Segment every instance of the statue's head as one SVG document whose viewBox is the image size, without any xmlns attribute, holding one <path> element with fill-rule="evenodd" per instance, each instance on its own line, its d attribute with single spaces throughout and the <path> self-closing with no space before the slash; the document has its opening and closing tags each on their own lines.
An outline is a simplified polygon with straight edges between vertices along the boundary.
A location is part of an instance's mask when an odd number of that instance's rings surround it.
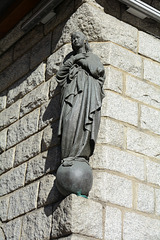
<svg viewBox="0 0 160 240">
<path fill-rule="evenodd" d="M 88 43 L 87 38 L 82 32 L 78 31 L 77 32 L 73 32 L 71 35 L 71 41 L 73 50 L 76 51 L 80 48 L 85 47 L 86 52 L 87 52 L 91 51 Z"/>
</svg>

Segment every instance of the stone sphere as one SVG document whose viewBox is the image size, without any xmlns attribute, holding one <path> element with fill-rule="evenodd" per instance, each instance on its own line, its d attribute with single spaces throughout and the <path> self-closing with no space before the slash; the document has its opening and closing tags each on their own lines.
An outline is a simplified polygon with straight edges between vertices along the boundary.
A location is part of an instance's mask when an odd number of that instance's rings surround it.
<svg viewBox="0 0 160 240">
<path fill-rule="evenodd" d="M 62 195 L 66 196 L 72 193 L 74 193 L 78 195 L 84 195 L 88 196 L 88 194 L 91 189 L 93 181 L 92 169 L 91 168 L 86 162 L 82 162 L 74 161 L 73 165 L 71 166 L 63 166 L 63 164 L 58 168 L 56 178 L 56 184 L 59 191 Z"/>
</svg>

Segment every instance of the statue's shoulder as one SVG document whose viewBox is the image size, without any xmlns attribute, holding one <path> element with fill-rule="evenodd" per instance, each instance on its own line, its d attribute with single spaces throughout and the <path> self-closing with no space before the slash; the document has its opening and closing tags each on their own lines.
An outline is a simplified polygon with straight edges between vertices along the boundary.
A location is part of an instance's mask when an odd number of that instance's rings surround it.
<svg viewBox="0 0 160 240">
<path fill-rule="evenodd" d="M 74 51 L 72 51 L 66 55 L 64 59 L 63 64 L 65 62 L 70 58 L 75 55 Z"/>
</svg>

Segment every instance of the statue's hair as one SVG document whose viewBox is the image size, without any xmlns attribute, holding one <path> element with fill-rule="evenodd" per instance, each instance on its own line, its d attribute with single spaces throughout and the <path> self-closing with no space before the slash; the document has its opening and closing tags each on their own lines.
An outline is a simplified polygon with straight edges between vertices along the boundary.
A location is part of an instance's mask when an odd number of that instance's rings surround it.
<svg viewBox="0 0 160 240">
<path fill-rule="evenodd" d="M 86 36 L 83 32 L 79 31 L 74 31 L 76 32 L 71 33 L 71 43 L 72 41 L 73 36 L 77 33 L 82 35 L 84 39 L 85 48 L 86 52 L 91 52 L 91 48 L 90 47 Z M 76 48 L 75 50 L 73 45 L 72 43 L 72 47 L 75 52 L 76 50 Z"/>
</svg>

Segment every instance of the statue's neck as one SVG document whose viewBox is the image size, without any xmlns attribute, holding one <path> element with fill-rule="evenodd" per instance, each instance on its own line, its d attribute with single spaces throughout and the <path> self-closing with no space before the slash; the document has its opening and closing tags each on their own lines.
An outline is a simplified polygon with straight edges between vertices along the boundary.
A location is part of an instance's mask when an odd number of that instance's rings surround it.
<svg viewBox="0 0 160 240">
<path fill-rule="evenodd" d="M 84 45 L 83 47 L 82 47 L 78 49 L 77 49 L 76 53 L 77 51 L 77 54 L 82 53 L 86 53 L 86 50 Z"/>
</svg>

